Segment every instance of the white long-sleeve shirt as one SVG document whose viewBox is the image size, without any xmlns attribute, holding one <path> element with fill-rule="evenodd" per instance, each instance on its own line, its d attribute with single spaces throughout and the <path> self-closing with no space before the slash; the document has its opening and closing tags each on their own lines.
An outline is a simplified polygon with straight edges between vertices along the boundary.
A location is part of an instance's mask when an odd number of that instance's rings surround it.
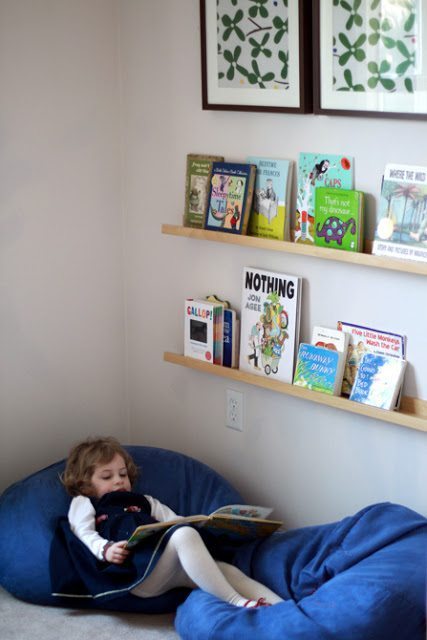
<svg viewBox="0 0 427 640">
<path fill-rule="evenodd" d="M 95 509 L 90 499 L 85 496 L 77 496 L 72 499 L 68 513 L 68 518 L 72 532 L 82 541 L 99 560 L 103 560 L 103 551 L 105 544 L 109 541 L 104 538 L 96 531 L 95 516 Z M 156 499 L 148 495 L 144 495 L 151 507 L 151 516 L 158 521 L 162 522 L 174 519 L 179 517 L 173 510 Z"/>
</svg>

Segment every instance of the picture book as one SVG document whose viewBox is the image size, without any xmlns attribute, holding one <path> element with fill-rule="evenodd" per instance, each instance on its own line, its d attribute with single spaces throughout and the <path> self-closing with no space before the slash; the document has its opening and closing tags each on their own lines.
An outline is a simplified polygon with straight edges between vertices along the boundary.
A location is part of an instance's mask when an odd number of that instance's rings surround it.
<svg viewBox="0 0 427 640">
<path fill-rule="evenodd" d="M 290 215 L 293 162 L 285 159 L 265 158 L 250 156 L 246 160 L 257 167 L 256 173 L 255 190 L 251 214 L 249 220 L 248 234 L 259 237 L 283 240 L 290 240 Z"/>
<path fill-rule="evenodd" d="M 245 266 L 243 274 L 240 351 L 240 369 L 262 376 L 272 375 L 279 380 L 292 384 L 296 350 L 299 340 L 300 311 L 302 279 L 296 276 L 262 270 Z"/>
<path fill-rule="evenodd" d="M 246 163 L 214 162 L 212 172 L 205 225 L 206 229 L 237 234 L 246 234 L 253 200 L 256 171 L 256 166 Z"/>
<path fill-rule="evenodd" d="M 223 336 L 223 366 L 233 368 L 238 368 L 239 333 L 239 321 L 237 317 L 237 312 L 233 309 L 227 307 L 224 311 Z"/>
<path fill-rule="evenodd" d="M 186 173 L 185 200 L 184 218 L 183 221 L 184 226 L 192 227 L 203 228 L 206 214 L 212 169 L 213 162 L 223 160 L 222 156 L 205 155 L 197 154 L 187 154 Z"/>
<path fill-rule="evenodd" d="M 314 230 L 314 223 L 315 189 L 319 186 L 338 189 L 353 189 L 354 171 L 353 158 L 346 156 L 316 153 L 304 153 L 299 154 L 297 177 L 296 217 L 295 222 L 295 243 L 314 244 L 315 239 Z"/>
<path fill-rule="evenodd" d="M 315 346 L 321 347 L 334 350 L 347 354 L 348 347 L 350 338 L 350 334 L 344 331 L 321 326 L 313 326 L 311 344 Z"/>
<path fill-rule="evenodd" d="M 361 360 L 354 385 L 350 396 L 350 400 L 385 409 L 392 409 L 396 408 L 397 400 L 403 381 L 405 369 L 407 364 L 405 360 L 384 355 L 370 353 L 366 353 Z"/>
<path fill-rule="evenodd" d="M 315 192 L 314 237 L 316 245 L 345 250 L 359 252 L 363 250 L 364 192 L 348 189 L 337 189 L 326 187 L 316 187 Z"/>
<path fill-rule="evenodd" d="M 406 337 L 402 335 L 345 322 L 339 321 L 337 325 L 338 330 L 347 332 L 350 336 L 347 355 L 347 359 L 344 371 L 342 390 L 343 394 L 348 396 L 351 392 L 356 378 L 358 367 L 363 356 L 367 351 L 376 355 L 385 355 L 396 358 L 406 360 Z"/>
<path fill-rule="evenodd" d="M 137 527 L 128 540 L 127 547 L 131 548 L 149 536 L 160 531 L 165 531 L 173 526 L 187 523 L 210 531 L 228 535 L 240 539 L 252 539 L 269 536 L 284 524 L 280 521 L 267 519 L 273 509 L 257 506 L 236 504 L 221 507 L 209 515 L 194 515 L 186 517 L 177 517 L 176 519 L 164 522 L 157 522 Z"/>
<path fill-rule="evenodd" d="M 331 395 L 340 395 L 341 391 L 342 379 L 346 354 L 337 350 L 318 346 L 312 344 L 300 343 L 299 348 L 298 355 L 293 384 L 301 387 Z"/>
<path fill-rule="evenodd" d="M 387 164 L 382 180 L 381 195 L 377 212 L 377 223 L 372 253 L 376 255 L 427 262 L 427 167 L 422 167 L 409 165 Z"/>
<path fill-rule="evenodd" d="M 223 343 L 222 332 L 223 314 L 224 308 L 222 304 L 217 304 L 204 300 L 195 300 L 188 297 L 185 302 L 184 339 L 184 355 L 190 357 L 198 359 L 215 364 L 222 364 Z"/>
</svg>

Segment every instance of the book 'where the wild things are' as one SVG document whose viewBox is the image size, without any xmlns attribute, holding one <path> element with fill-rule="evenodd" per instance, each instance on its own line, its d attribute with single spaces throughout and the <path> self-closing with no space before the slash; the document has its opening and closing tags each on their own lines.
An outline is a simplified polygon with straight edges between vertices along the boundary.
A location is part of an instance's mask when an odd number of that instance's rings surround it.
<svg viewBox="0 0 427 640">
<path fill-rule="evenodd" d="M 353 189 L 354 171 L 353 157 L 329 154 L 303 152 L 299 154 L 297 177 L 297 194 L 295 228 L 295 243 L 314 244 L 315 240 L 314 229 L 314 223 L 315 191 L 317 187 L 326 187 L 338 189 Z"/>
<path fill-rule="evenodd" d="M 405 360 L 384 355 L 370 353 L 366 353 L 361 360 L 354 385 L 350 396 L 350 400 L 388 410 L 396 408 L 398 398 L 403 382 L 404 375 L 407 362 Z"/>
<path fill-rule="evenodd" d="M 222 156 L 196 154 L 187 154 L 186 173 L 185 198 L 185 205 L 183 221 L 184 226 L 199 228 L 203 228 L 206 214 L 213 162 L 223 160 Z"/>
<path fill-rule="evenodd" d="M 423 167 L 407 165 L 387 164 L 383 176 L 379 206 L 377 212 L 377 223 L 372 253 L 376 255 L 427 262 L 427 167 Z"/>
<path fill-rule="evenodd" d="M 363 192 L 349 189 L 337 189 L 325 187 L 316 187 L 315 194 L 314 235 L 316 245 L 332 248 L 358 252 L 363 251 L 363 239 L 364 197 Z"/>
<path fill-rule="evenodd" d="M 292 176 L 293 162 L 285 159 L 269 158 L 250 156 L 246 161 L 257 166 L 254 198 L 248 226 L 248 235 L 279 240 L 290 240 L 290 216 Z"/>
<path fill-rule="evenodd" d="M 284 382 L 292 383 L 295 360 L 296 347 L 299 341 L 301 293 L 301 277 L 249 267 L 245 267 L 243 274 L 240 350 L 240 369 L 262 376 L 272 376 Z"/>
<path fill-rule="evenodd" d="M 232 538 L 249 540 L 269 536 L 282 526 L 282 521 L 267 519 L 273 509 L 259 506 L 234 504 L 221 507 L 209 515 L 195 515 L 184 517 L 178 517 L 173 520 L 162 522 L 157 522 L 137 527 L 127 541 L 127 547 L 131 548 L 149 536 L 166 530 L 173 526 L 187 523 L 204 529 L 214 533 L 224 534 Z"/>
<path fill-rule="evenodd" d="M 214 162 L 213 167 L 208 202 L 208 206 L 205 224 L 205 229 L 245 235 L 247 230 L 254 192 L 256 170 L 256 166 L 246 163 Z"/>
</svg>

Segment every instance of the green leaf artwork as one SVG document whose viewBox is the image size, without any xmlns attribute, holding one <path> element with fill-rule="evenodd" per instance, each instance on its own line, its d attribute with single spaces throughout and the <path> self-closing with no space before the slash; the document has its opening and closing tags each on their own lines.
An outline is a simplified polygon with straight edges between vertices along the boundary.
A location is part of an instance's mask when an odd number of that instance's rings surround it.
<svg viewBox="0 0 427 640">
<path fill-rule="evenodd" d="M 413 93 L 417 86 L 417 79 L 422 75 L 419 67 L 418 48 L 421 44 L 421 23 L 422 9 L 421 0 L 323 0 L 331 3 L 333 19 L 332 35 L 334 91 L 356 91 L 394 93 Z"/>
<path fill-rule="evenodd" d="M 222 88 L 245 89 L 257 88 L 262 89 L 286 90 L 290 88 L 288 72 L 292 61 L 289 49 L 289 21 L 288 0 L 216 0 L 217 4 L 218 72 L 218 86 Z"/>
</svg>

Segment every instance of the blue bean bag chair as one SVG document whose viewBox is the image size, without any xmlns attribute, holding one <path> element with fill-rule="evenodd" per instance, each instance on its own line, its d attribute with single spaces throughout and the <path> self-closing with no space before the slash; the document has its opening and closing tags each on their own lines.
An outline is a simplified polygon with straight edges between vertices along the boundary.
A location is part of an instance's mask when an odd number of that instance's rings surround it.
<svg viewBox="0 0 427 640">
<path fill-rule="evenodd" d="M 284 598 L 284 602 L 271 607 L 249 610 L 234 607 L 196 589 L 178 609 L 176 620 L 177 631 L 184 640 L 294 640 L 426 640 L 426 622 L 427 519 L 402 506 L 385 503 L 371 506 L 337 523 L 277 533 L 264 541 L 247 544 L 237 552 L 235 563 L 245 572 L 268 586 Z"/>
<path fill-rule="evenodd" d="M 82 608 L 91 608 L 150 613 L 172 612 L 187 596 L 190 590 L 178 589 L 154 598 L 141 599 L 130 594 L 102 603 L 96 600 L 60 598 L 52 596 L 49 569 L 49 553 L 58 518 L 67 514 L 70 500 L 59 478 L 64 468 L 64 460 L 46 468 L 13 485 L 0 496 L 0 585 L 16 597 L 26 601 L 42 605 L 72 606 Z M 223 505 L 244 502 L 239 493 L 217 473 L 199 461 L 179 453 L 157 448 L 155 447 L 126 447 L 141 470 L 135 490 L 155 497 L 172 508 L 177 514 L 190 515 L 201 513 L 209 513 Z"/>
</svg>

